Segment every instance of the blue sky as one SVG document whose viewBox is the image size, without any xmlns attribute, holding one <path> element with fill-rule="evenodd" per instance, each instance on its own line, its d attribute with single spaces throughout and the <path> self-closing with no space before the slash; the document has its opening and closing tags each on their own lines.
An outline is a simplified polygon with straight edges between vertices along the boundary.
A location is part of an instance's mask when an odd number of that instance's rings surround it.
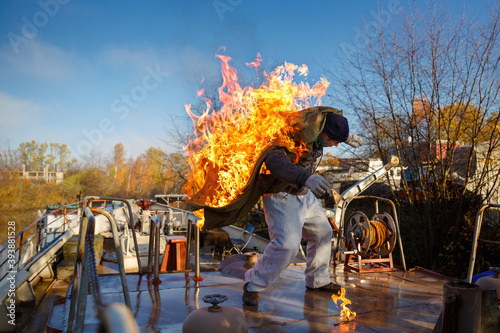
<svg viewBox="0 0 500 333">
<path fill-rule="evenodd" d="M 55 0 L 25 1 L 5 0 L 0 3 L 0 149 L 16 149 L 20 143 L 28 141 L 66 143 L 77 159 L 93 150 L 107 157 L 116 143 L 122 142 L 129 156 L 136 157 L 151 146 L 172 151 L 166 143 L 168 129 L 175 127 L 184 130 L 190 122 L 184 111 L 184 105 L 193 103 L 203 77 L 207 82 L 220 75 L 219 62 L 214 56 L 220 46 L 227 46 L 224 54 L 234 58 L 230 64 L 242 72 L 249 71 L 244 64 L 253 60 L 259 51 L 266 64 L 280 64 L 285 61 L 310 66 L 309 82 L 313 83 L 322 75 L 321 66 L 333 60 L 333 53 L 340 43 L 354 44 L 356 29 L 372 19 L 377 9 L 410 11 L 410 6 L 406 0 L 310 1 L 214 0 L 200 1 L 109 1 Z M 488 1 L 457 0 L 448 2 L 436 1 L 459 13 L 464 7 L 472 15 L 481 16 Z"/>
</svg>

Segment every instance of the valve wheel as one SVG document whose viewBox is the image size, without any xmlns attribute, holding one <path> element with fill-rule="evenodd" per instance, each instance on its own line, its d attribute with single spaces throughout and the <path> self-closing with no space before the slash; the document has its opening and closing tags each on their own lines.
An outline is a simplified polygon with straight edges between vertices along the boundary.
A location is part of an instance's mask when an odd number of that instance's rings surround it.
<svg viewBox="0 0 500 333">
<path fill-rule="evenodd" d="M 214 305 L 215 306 L 219 305 L 218 304 L 223 302 L 227 300 L 228 298 L 227 296 L 219 294 L 214 294 L 212 295 L 207 295 L 203 297 L 203 300 L 205 303 L 209 303 Z"/>
</svg>

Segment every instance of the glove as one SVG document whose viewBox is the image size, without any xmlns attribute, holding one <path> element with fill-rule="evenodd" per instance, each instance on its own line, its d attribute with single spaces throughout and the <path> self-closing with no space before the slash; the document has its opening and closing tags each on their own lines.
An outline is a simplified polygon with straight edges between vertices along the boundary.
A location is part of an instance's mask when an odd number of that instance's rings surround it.
<svg viewBox="0 0 500 333">
<path fill-rule="evenodd" d="M 350 134 L 349 133 L 348 138 L 345 142 L 347 144 L 348 144 L 354 148 L 356 148 L 363 145 L 363 140 L 358 136 L 354 134 Z M 355 144 L 357 143 L 358 145 Z"/>
<path fill-rule="evenodd" d="M 315 174 L 313 175 L 312 175 L 306 180 L 305 185 L 308 188 L 317 196 L 319 196 L 323 195 L 326 191 L 330 189 L 330 185 L 326 179 L 319 175 Z"/>
</svg>

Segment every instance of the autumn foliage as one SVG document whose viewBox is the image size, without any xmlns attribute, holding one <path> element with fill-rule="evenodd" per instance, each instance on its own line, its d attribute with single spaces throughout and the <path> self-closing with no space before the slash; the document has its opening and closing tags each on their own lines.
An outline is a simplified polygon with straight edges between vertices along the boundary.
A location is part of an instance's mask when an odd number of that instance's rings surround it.
<svg viewBox="0 0 500 333">
<path fill-rule="evenodd" d="M 109 158 L 103 158 L 101 154 L 91 153 L 83 158 L 81 162 L 71 158 L 71 152 L 65 144 L 49 143 L 23 142 L 17 150 L 3 149 L 0 154 L 0 220 L 0 244 L 5 242 L 5 227 L 8 221 L 16 221 L 18 231 L 36 219 L 36 214 L 38 210 L 42 211 L 46 205 L 54 205 L 58 203 L 71 203 L 77 201 L 77 196 L 96 195 L 129 198 L 152 198 L 156 194 L 179 193 L 185 181 L 184 174 L 187 168 L 183 155 L 178 153 L 169 154 L 157 148 L 151 147 L 135 159 L 127 156 L 124 145 L 120 143 L 116 144 Z M 21 178 L 20 173 L 24 164 L 26 171 L 37 171 L 47 166 L 50 171 L 64 171 L 64 179 L 62 183 L 58 184 L 41 181 L 31 181 Z"/>
</svg>

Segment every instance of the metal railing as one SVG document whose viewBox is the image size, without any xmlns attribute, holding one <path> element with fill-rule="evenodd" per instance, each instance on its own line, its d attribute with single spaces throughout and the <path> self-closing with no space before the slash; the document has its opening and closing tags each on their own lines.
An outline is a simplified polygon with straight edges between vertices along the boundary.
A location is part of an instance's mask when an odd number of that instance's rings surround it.
<svg viewBox="0 0 500 333">
<path fill-rule="evenodd" d="M 130 299 L 128 286 L 126 278 L 124 262 L 123 256 L 123 252 L 119 238 L 117 223 L 115 219 L 111 213 L 101 208 L 90 207 L 90 211 L 93 213 L 97 213 L 105 216 L 108 220 L 111 226 L 112 231 L 116 257 L 119 270 L 120 277 L 123 289 L 125 303 L 127 307 L 131 308 L 131 303 Z"/>
<path fill-rule="evenodd" d="M 149 247 L 148 256 L 148 273 L 154 273 L 153 284 L 158 284 L 162 282 L 159 279 L 159 272 L 160 264 L 159 260 L 160 244 L 160 222 L 158 218 L 154 216 L 150 216 L 150 221 L 152 221 L 154 225 L 150 229 Z M 154 248 L 154 253 L 152 252 Z"/>
<path fill-rule="evenodd" d="M 472 245 L 470 260 L 468 269 L 467 280 L 468 283 L 472 283 L 473 272 L 475 264 L 478 241 L 488 242 L 488 243 L 500 245 L 500 242 L 494 241 L 487 241 L 479 238 L 479 237 L 483 222 L 483 217 L 484 213 L 487 209 L 494 208 L 500 208 L 500 204 L 488 204 L 482 206 L 478 211 L 476 215 L 474 234 L 473 238 Z"/>
<path fill-rule="evenodd" d="M 186 248 L 185 269 L 190 271 L 190 256 L 193 245 L 193 237 L 194 239 L 194 254 L 195 264 L 194 273 L 195 273 L 194 280 L 200 280 L 200 237 L 200 229 L 196 225 L 199 218 L 195 216 L 192 211 L 184 210 L 179 208 L 173 207 L 163 204 L 156 203 L 156 205 L 164 208 L 174 212 L 181 213 L 181 225 L 186 227 Z M 153 213 L 154 212 L 159 210 L 152 209 Z"/>
<path fill-rule="evenodd" d="M 7 243 L 0 250 L 0 280 L 1 282 L 12 269 L 11 265 L 13 265 L 20 271 L 32 262 L 35 257 L 61 238 L 59 237 L 65 233 L 71 220 L 68 219 L 68 214 L 76 212 L 78 215 L 80 208 L 76 207 L 83 202 L 81 201 L 63 206 L 49 213 L 45 214 L 20 231 L 14 238 L 10 238 Z M 49 216 L 59 216 L 49 223 L 47 221 Z M 15 253 L 15 256 L 7 255 L 7 253 L 11 254 Z"/>
<path fill-rule="evenodd" d="M 134 325 L 128 325 L 131 331 L 135 330 L 135 320 L 131 310 L 131 304 L 124 266 L 122 244 L 119 239 L 117 223 L 113 215 L 105 209 L 91 206 L 93 201 L 101 201 L 106 200 L 124 202 L 128 209 L 128 227 L 125 232 L 132 233 L 137 260 L 138 272 L 143 273 L 137 241 L 131 204 L 126 200 L 122 198 L 89 196 L 82 201 L 68 205 L 62 206 L 36 220 L 17 234 L 13 240 L 0 249 L 0 253 L 11 249 L 15 245 L 16 266 L 21 270 L 16 277 L 16 285 L 20 284 L 29 279 L 34 268 L 40 273 L 42 261 L 45 265 L 50 265 L 51 261 L 47 260 L 37 260 L 40 256 L 52 258 L 65 242 L 71 238 L 79 224 L 79 237 L 77 243 L 75 267 L 73 274 L 73 280 L 69 285 L 67 294 L 70 298 L 70 305 L 67 326 L 67 332 L 79 331 L 83 329 L 88 290 L 89 284 L 96 314 L 101 321 L 102 325 L 107 325 L 117 320 L 106 316 L 116 313 L 123 317 L 123 310 L 115 304 L 108 305 L 104 303 L 100 293 L 94 249 L 95 214 L 101 214 L 107 218 L 111 226 L 125 302 L 129 318 L 120 321 L 131 321 Z M 194 276 L 194 281 L 200 281 L 200 259 L 199 228 L 195 227 L 198 218 L 190 211 L 164 205 L 168 212 L 175 212 L 176 218 L 181 220 L 181 225 L 186 227 L 187 236 L 185 270 L 190 271 L 190 257 L 193 246 L 195 259 Z M 150 239 L 155 251 L 150 250 L 148 261 L 148 271 L 154 273 L 154 282 L 160 283 L 159 276 L 159 269 L 161 264 L 159 259 L 160 243 L 160 220 L 153 215 Z M 58 216 L 52 221 L 48 222 L 47 216 Z M 0 265 L 13 264 L 5 259 Z M 76 212 L 78 219 L 68 215 Z M 33 249 L 33 254 L 28 253 L 27 248 Z M 78 207 L 82 202 L 84 208 Z M 112 306 L 114 310 L 108 310 Z"/>
<path fill-rule="evenodd" d="M 155 205 L 157 206 L 164 207 L 165 214 L 168 210 L 168 215 L 171 216 L 175 215 L 176 213 L 181 215 L 181 217 L 179 223 L 181 227 L 184 226 L 188 227 L 188 220 L 191 218 L 195 217 L 192 211 L 190 211 L 166 205 L 167 204 L 156 203 Z M 151 209 L 150 211 L 157 214 L 161 210 L 157 209 Z"/>
<path fill-rule="evenodd" d="M 69 289 L 71 292 L 71 300 L 67 325 L 67 332 L 82 332 L 84 327 L 84 322 L 87 303 L 87 296 L 89 284 L 90 288 L 96 317 L 103 323 L 112 323 L 115 319 L 108 316 L 115 316 L 114 311 L 109 310 L 109 306 L 116 307 L 113 305 L 106 305 L 102 298 L 99 285 L 94 248 L 95 218 L 92 211 L 101 213 L 102 209 L 97 208 L 85 207 L 80 226 L 79 239 L 77 245 L 77 255 L 75 264 L 74 277 Z M 129 295 L 123 265 L 121 265 L 120 269 L 123 291 L 127 308 L 119 312 L 126 320 L 130 324 L 123 328 L 125 332 L 137 332 L 138 328 L 132 313 Z M 122 255 L 120 245 L 118 239 L 118 231 L 114 219 L 109 219 L 109 215 L 105 214 L 111 222 L 117 257 L 118 258 Z"/>
</svg>

